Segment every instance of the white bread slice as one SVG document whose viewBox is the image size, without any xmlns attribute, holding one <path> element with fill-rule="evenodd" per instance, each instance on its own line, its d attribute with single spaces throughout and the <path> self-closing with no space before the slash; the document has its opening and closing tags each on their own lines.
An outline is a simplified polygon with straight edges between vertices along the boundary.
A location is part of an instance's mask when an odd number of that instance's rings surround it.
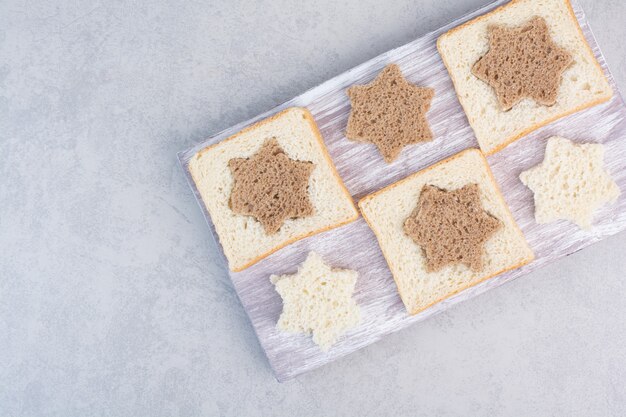
<svg viewBox="0 0 626 417">
<path fill-rule="evenodd" d="M 415 314 L 452 295 L 505 271 L 517 268 L 533 260 L 534 256 L 503 198 L 482 153 L 476 149 L 468 149 L 414 174 L 360 200 L 359 205 L 363 216 L 374 232 L 392 273 L 400 294 L 409 314 Z M 476 273 L 463 264 L 449 265 L 436 272 L 427 272 L 422 248 L 403 232 L 403 224 L 415 208 L 424 185 L 431 185 L 451 191 L 469 184 L 479 185 L 482 206 L 485 211 L 502 222 L 502 227 L 484 243 L 483 269 Z"/>
<path fill-rule="evenodd" d="M 512 0 L 511 2 L 445 33 L 438 38 L 437 47 L 452 80 L 458 97 L 483 152 L 488 155 L 496 152 L 530 132 L 559 118 L 611 99 L 612 90 L 600 66 L 586 41 L 568 0 Z M 546 21 L 553 41 L 572 55 L 574 63 L 564 71 L 555 104 L 549 107 L 537 104 L 531 99 L 524 99 L 508 111 L 502 111 L 492 87 L 472 74 L 471 69 L 475 62 L 489 50 L 487 34 L 489 25 L 501 25 L 512 27 L 521 26 L 535 16 L 540 16 Z"/>
<path fill-rule="evenodd" d="M 357 271 L 342 269 L 331 269 L 316 252 L 310 252 L 305 261 L 298 269 L 297 273 L 292 275 L 271 276 L 270 279 L 283 300 L 283 310 L 276 326 L 283 332 L 313 334 L 313 341 L 326 351 L 336 342 L 341 335 L 358 324 L 361 318 L 360 309 L 352 297 L 355 287 L 358 275 Z"/>
<path fill-rule="evenodd" d="M 319 131 L 310 112 L 303 108 L 290 108 L 249 127 L 217 144 L 205 148 L 191 158 L 188 168 L 214 225 L 231 271 L 240 271 L 255 263 L 279 249 L 297 240 L 357 220 L 358 214 L 351 197 L 337 173 L 325 147 Z M 315 213 L 307 217 L 286 220 L 278 232 L 270 235 L 266 234 L 261 225 L 254 217 L 235 214 L 228 205 L 234 180 L 227 163 L 234 158 L 247 158 L 255 154 L 268 138 L 275 138 L 290 159 L 313 162 L 314 168 L 309 180 L 309 195 Z"/>
</svg>

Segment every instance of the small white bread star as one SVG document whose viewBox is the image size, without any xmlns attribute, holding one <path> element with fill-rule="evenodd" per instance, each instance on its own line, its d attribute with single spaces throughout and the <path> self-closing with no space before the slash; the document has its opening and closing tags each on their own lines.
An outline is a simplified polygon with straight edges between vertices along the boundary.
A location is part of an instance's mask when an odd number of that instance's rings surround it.
<svg viewBox="0 0 626 417">
<path fill-rule="evenodd" d="M 299 268 L 297 273 L 292 275 L 271 276 L 270 279 L 283 300 L 283 310 L 276 326 L 283 332 L 313 334 L 313 340 L 323 351 L 327 351 L 338 339 L 342 334 L 360 322 L 360 310 L 352 297 L 357 279 L 358 273 L 351 270 L 331 269 L 317 253 L 311 251 L 306 260 Z"/>
<path fill-rule="evenodd" d="M 607 202 L 615 201 L 620 194 L 619 188 L 604 168 L 604 147 L 600 144 L 576 144 L 562 137 L 555 136 L 549 138 L 543 162 L 520 175 L 521 181 L 533 191 L 535 204 L 535 216 L 537 223 L 547 223 L 560 219 L 569 220 L 585 230 L 591 228 L 594 211 Z"/>
</svg>

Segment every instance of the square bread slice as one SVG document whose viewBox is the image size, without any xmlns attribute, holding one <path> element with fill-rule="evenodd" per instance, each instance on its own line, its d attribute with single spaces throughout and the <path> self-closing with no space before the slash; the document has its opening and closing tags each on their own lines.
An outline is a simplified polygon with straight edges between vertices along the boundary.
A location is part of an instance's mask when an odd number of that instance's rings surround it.
<svg viewBox="0 0 626 417">
<path fill-rule="evenodd" d="M 310 112 L 303 108 L 290 108 L 251 126 L 217 144 L 209 146 L 195 154 L 189 162 L 188 168 L 213 223 L 231 270 L 237 272 L 248 267 L 281 248 L 300 239 L 357 220 L 358 212 L 350 195 L 339 176 L 324 145 L 322 137 Z M 229 206 L 230 196 L 234 181 L 229 165 L 230 160 L 236 158 L 248 158 L 256 153 L 267 140 L 274 137 L 288 157 L 294 160 L 313 162 L 314 167 L 309 179 L 308 190 L 313 212 L 311 216 L 286 220 L 275 234 L 266 234 L 260 222 L 253 217 L 234 213 Z"/>
<path fill-rule="evenodd" d="M 533 260 L 534 256 L 503 198 L 481 151 L 474 149 L 468 149 L 365 197 L 359 201 L 361 213 L 375 234 L 395 281 L 402 300 L 410 314 L 415 314 L 463 290 L 508 270 L 515 269 Z M 482 257 L 483 267 L 477 273 L 463 264 L 448 265 L 435 272 L 428 272 L 423 249 L 404 233 L 403 224 L 416 207 L 423 187 L 428 184 L 444 190 L 456 190 L 470 184 L 478 184 L 482 209 L 502 222 L 502 226 L 485 242 Z"/>
<path fill-rule="evenodd" d="M 609 100 L 612 95 L 611 87 L 585 39 L 573 11 L 569 0 L 512 0 L 511 2 L 447 32 L 438 38 L 437 47 L 452 80 L 458 97 L 481 148 L 485 154 L 492 154 L 532 131 L 555 120 L 575 112 Z M 471 73 L 472 66 L 489 50 L 488 28 L 493 25 L 508 27 L 520 27 L 536 16 L 543 18 L 547 24 L 551 38 L 560 47 L 565 49 L 573 57 L 573 63 L 563 71 L 555 105 L 549 106 L 541 105 L 530 99 L 524 99 L 507 112 L 502 110 L 492 87 Z"/>
</svg>

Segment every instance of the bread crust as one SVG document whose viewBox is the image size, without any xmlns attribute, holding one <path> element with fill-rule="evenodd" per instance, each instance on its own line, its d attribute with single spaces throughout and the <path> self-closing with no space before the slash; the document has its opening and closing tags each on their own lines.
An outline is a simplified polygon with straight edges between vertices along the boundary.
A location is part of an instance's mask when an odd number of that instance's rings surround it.
<svg viewBox="0 0 626 417">
<path fill-rule="evenodd" d="M 499 152 L 512 143 L 520 139 L 530 133 L 557 120 L 577 112 L 603 103 L 611 99 L 614 94 L 612 87 L 610 93 L 606 96 L 591 101 L 553 116 L 538 123 L 532 125 L 504 141 L 485 153 L 487 156 Z M 500 6 L 489 12 L 477 17 L 454 28 L 439 36 L 436 43 L 437 49 L 442 60 L 455 87 L 455 93 L 458 91 L 456 87 L 457 83 L 453 75 L 442 51 L 440 43 L 443 38 L 452 34 L 462 29 L 498 13 L 515 4 L 526 0 L 512 0 L 508 3 Z M 608 79 L 585 37 L 574 11 L 570 0 L 562 0 L 566 6 L 569 13 L 570 18 L 577 28 L 578 33 L 591 57 L 594 64 L 608 83 Z M 457 92 L 457 97 L 466 115 L 469 114 Z"/>
<path fill-rule="evenodd" d="M 330 166 L 331 172 L 340 185 L 344 194 L 349 200 L 354 211 L 354 215 L 350 218 L 344 221 L 307 232 L 293 237 L 265 252 L 241 266 L 233 267 L 230 260 L 228 258 L 229 269 L 233 272 L 240 272 L 253 265 L 277 251 L 297 241 L 350 223 L 358 219 L 359 213 L 350 194 L 338 173 L 325 145 L 318 127 L 310 111 L 303 107 L 290 107 L 247 127 L 227 138 L 215 144 L 210 145 L 197 152 L 192 158 L 198 158 L 204 153 L 237 138 L 243 134 L 249 132 L 277 119 L 292 111 L 300 111 L 314 133 L 315 137 L 321 148 L 322 154 L 325 159 Z M 195 185 L 197 181 L 187 163 L 186 168 L 192 177 Z M 221 238 L 218 233 L 218 240 Z"/>
<path fill-rule="evenodd" d="M 514 218 L 497 182 L 495 179 L 484 154 L 481 150 L 474 148 L 469 148 L 433 164 L 377 191 L 362 198 L 358 201 L 358 206 L 364 219 L 376 237 L 383 256 L 388 265 L 391 265 L 389 258 L 380 242 L 381 237 L 378 232 L 373 226 L 371 221 L 364 212 L 362 208 L 363 204 L 375 197 L 398 186 L 415 177 L 420 176 L 433 169 L 459 158 L 467 153 L 475 153 L 479 155 L 488 173 L 489 178 L 495 187 L 498 198 L 511 218 Z M 409 315 L 414 315 L 429 308 L 438 303 L 455 295 L 460 292 L 477 285 L 489 279 L 508 271 L 519 268 L 531 262 L 535 259 L 534 254 L 531 249 L 532 255 L 518 264 L 508 267 L 486 276 L 477 281 L 458 288 L 444 296 L 421 308 L 408 311 Z M 518 234 L 522 237 L 525 237 L 518 224 L 514 220 L 513 224 Z M 392 275 L 398 289 L 401 287 L 392 271 Z M 404 300 L 403 294 L 399 291 L 401 298 Z"/>
</svg>

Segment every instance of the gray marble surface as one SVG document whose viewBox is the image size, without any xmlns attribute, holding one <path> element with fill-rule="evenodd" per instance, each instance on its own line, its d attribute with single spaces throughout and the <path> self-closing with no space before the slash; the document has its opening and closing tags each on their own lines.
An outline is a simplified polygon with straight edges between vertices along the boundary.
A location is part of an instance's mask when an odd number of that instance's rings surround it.
<svg viewBox="0 0 626 417">
<path fill-rule="evenodd" d="M 626 234 L 621 234 L 401 332 L 323 368 L 283 384 L 276 383 L 213 245 L 203 220 L 175 158 L 175 153 L 230 125 L 260 113 L 349 68 L 435 28 L 483 4 L 484 0 L 395 1 L 245 2 L 16 1 L 0 0 L 0 416 L 112 416 L 393 415 L 458 416 L 471 415 L 604 416 L 626 414 L 626 329 L 624 314 Z M 626 90 L 626 3 L 618 0 L 580 0 L 619 86 Z"/>
</svg>

